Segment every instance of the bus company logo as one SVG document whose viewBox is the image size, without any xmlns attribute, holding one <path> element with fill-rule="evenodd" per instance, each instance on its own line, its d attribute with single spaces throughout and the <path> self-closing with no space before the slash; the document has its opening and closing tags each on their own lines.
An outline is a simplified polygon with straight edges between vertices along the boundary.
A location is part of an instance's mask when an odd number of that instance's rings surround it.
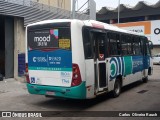
<svg viewBox="0 0 160 120">
<path fill-rule="evenodd" d="M 42 63 L 46 63 L 48 61 L 47 58 L 48 57 L 33 57 L 33 62 L 36 63 L 37 62 Z"/>
<path fill-rule="evenodd" d="M 110 80 L 114 80 L 112 79 L 116 78 L 116 76 L 120 74 L 123 75 L 124 73 L 124 61 L 122 57 L 113 57 L 115 58 L 111 58 L 110 61 Z"/>
</svg>

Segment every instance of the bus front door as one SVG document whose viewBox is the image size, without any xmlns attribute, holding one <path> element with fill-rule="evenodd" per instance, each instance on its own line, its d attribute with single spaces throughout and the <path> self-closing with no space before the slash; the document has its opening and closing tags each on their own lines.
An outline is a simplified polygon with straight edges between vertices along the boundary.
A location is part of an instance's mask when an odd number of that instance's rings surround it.
<svg viewBox="0 0 160 120">
<path fill-rule="evenodd" d="M 106 67 L 107 69 L 106 58 L 106 43 L 105 41 L 106 37 L 105 39 L 106 34 L 104 33 L 96 33 L 94 37 L 95 38 L 94 43 L 94 52 L 95 56 L 94 54 L 95 71 L 95 84 L 96 92 L 106 91 L 107 89 L 108 82 L 107 77 L 108 79 L 107 75 L 107 72 Z"/>
</svg>

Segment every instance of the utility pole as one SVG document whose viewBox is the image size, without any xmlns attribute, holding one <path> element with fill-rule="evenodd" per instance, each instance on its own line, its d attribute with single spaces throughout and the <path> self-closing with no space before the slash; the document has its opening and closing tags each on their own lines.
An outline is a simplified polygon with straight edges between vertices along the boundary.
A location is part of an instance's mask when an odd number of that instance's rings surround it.
<svg viewBox="0 0 160 120">
<path fill-rule="evenodd" d="M 76 1 L 78 5 L 78 0 L 72 0 L 72 19 L 75 19 L 75 16 L 76 12 L 80 12 L 82 14 L 84 13 L 82 12 L 86 10 L 90 10 L 86 12 L 90 12 L 89 13 L 90 18 L 88 19 L 94 19 L 95 21 L 96 17 L 96 4 L 94 0 L 86 0 L 86 1 L 79 9 L 75 10 L 76 8 Z M 85 7 L 86 4 L 88 7 L 84 9 L 83 8 Z M 83 11 L 80 11 L 82 8 L 83 10 Z"/>
<path fill-rule="evenodd" d="M 75 10 L 76 0 L 72 0 L 72 19 L 75 19 Z"/>
<path fill-rule="evenodd" d="M 119 25 L 120 13 L 120 0 L 118 0 L 118 23 Z"/>
</svg>

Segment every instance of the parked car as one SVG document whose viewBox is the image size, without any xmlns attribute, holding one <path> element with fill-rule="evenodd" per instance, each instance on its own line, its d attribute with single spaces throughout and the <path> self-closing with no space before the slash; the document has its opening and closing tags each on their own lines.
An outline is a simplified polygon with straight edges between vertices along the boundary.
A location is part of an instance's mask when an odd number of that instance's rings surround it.
<svg viewBox="0 0 160 120">
<path fill-rule="evenodd" d="M 153 57 L 153 64 L 160 64 L 160 53 L 155 55 Z"/>
</svg>

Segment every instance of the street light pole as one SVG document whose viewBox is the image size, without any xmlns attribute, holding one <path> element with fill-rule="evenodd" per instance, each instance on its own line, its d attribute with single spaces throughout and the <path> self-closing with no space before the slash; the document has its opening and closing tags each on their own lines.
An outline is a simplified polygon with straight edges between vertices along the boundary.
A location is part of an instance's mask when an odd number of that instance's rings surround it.
<svg viewBox="0 0 160 120">
<path fill-rule="evenodd" d="M 118 23 L 119 25 L 120 13 L 120 0 L 118 0 Z"/>
<path fill-rule="evenodd" d="M 72 0 L 72 19 L 75 19 L 75 8 L 76 0 Z"/>
</svg>

